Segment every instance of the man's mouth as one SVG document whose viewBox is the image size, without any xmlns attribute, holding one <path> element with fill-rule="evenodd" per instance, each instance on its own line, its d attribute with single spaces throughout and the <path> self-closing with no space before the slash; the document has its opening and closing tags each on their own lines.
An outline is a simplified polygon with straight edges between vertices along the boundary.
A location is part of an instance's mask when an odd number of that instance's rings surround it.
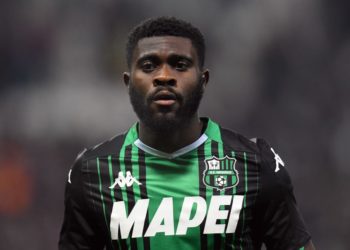
<svg viewBox="0 0 350 250">
<path fill-rule="evenodd" d="M 157 104 L 157 105 L 166 106 L 170 106 L 174 104 L 177 100 L 176 95 L 174 93 L 167 91 L 159 91 L 153 98 L 153 102 Z"/>
</svg>

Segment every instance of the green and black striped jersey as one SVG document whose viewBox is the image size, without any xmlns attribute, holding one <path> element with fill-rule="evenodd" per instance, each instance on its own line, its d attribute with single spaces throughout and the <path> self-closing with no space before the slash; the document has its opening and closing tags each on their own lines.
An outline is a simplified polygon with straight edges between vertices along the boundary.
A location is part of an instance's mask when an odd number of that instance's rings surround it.
<svg viewBox="0 0 350 250">
<path fill-rule="evenodd" d="M 86 249 L 150 249 L 154 250 L 163 249 L 171 250 L 186 249 L 260 249 L 263 243 L 270 249 L 301 249 L 310 239 L 296 205 L 291 182 L 281 159 L 264 140 L 259 139 L 254 142 L 234 132 L 222 128 L 210 119 L 202 118 L 206 126 L 200 138 L 193 143 L 171 154 L 159 151 L 144 144 L 138 137 L 138 125 L 136 124 L 125 133 L 81 153 L 69 173 L 65 197 L 65 214 L 59 242 L 59 250 Z"/>
</svg>

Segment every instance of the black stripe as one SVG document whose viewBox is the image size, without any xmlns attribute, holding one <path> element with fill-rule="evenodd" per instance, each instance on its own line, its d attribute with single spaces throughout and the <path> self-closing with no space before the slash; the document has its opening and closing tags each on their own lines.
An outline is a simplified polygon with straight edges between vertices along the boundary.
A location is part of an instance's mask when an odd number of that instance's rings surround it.
<svg viewBox="0 0 350 250">
<path fill-rule="evenodd" d="M 258 192 L 257 188 L 259 168 L 258 167 L 255 154 L 247 154 L 247 189 L 248 193 L 247 191 L 246 207 L 249 208 L 253 207 L 257 196 Z M 249 221 L 252 221 L 252 209 L 246 209 L 245 218 L 245 226 L 246 230 L 249 230 L 246 235 L 250 234 L 251 229 L 247 225 Z M 248 239 L 245 236 L 245 241 L 248 246 L 248 247 L 253 248 L 252 241 Z"/>
<path fill-rule="evenodd" d="M 130 171 L 133 176 L 132 170 L 132 166 L 131 155 L 132 145 L 128 145 L 125 149 L 124 161 L 125 163 L 125 177 L 128 170 L 129 171 Z M 130 214 L 135 204 L 135 198 L 132 185 L 130 186 L 125 186 L 127 194 L 128 204 L 128 209 L 129 214 Z M 130 241 L 131 247 L 132 250 L 137 250 L 137 240 L 134 238 L 130 237 Z"/>
<path fill-rule="evenodd" d="M 219 157 L 218 146 L 218 142 L 214 141 L 212 141 L 211 147 L 212 155 L 217 157 L 218 159 Z M 215 234 L 214 237 L 214 245 L 215 249 L 221 249 L 221 234 Z M 213 195 L 220 195 L 220 190 L 219 190 L 215 188 L 213 190 Z"/>
<path fill-rule="evenodd" d="M 99 163 L 101 180 L 102 190 L 105 207 L 108 230 L 109 232 L 110 230 L 110 214 L 112 210 L 113 203 L 112 198 L 110 194 L 110 189 L 108 188 L 110 185 L 109 167 L 108 162 L 108 158 L 106 157 L 102 157 L 104 158 L 99 158 Z"/>
<path fill-rule="evenodd" d="M 239 182 L 237 186 L 236 187 L 236 193 L 242 195 L 244 195 L 245 186 L 245 182 L 244 161 L 244 156 L 243 152 L 236 152 L 236 160 L 237 160 L 236 164 L 236 168 L 238 172 L 239 178 Z"/>
<path fill-rule="evenodd" d="M 213 174 L 212 173 L 209 177 L 209 183 L 216 185 L 215 184 L 215 178 Z M 212 188 L 215 189 L 216 191 L 216 188 Z"/>
<path fill-rule="evenodd" d="M 97 221 L 101 222 L 100 226 L 99 227 L 103 234 L 104 235 L 108 236 L 109 237 L 103 239 L 109 247 L 111 243 L 111 238 L 110 234 L 109 227 L 108 225 L 105 225 L 105 219 L 104 215 L 102 202 L 100 197 L 99 182 L 99 175 L 98 177 L 96 158 L 94 159 L 86 160 L 86 164 L 82 166 L 86 166 L 86 170 L 85 170 L 88 176 L 89 196 L 88 196 L 92 203 L 93 208 L 95 211 L 95 213 Z"/>
<path fill-rule="evenodd" d="M 119 229 L 119 235 L 118 236 L 121 247 L 122 250 L 127 250 L 128 249 L 126 239 L 121 239 L 121 233 Z"/>
<path fill-rule="evenodd" d="M 236 155 L 237 162 L 236 164 L 236 168 L 239 174 L 239 183 L 236 187 L 236 193 L 240 195 L 245 195 L 245 179 L 244 158 L 244 152 L 237 152 Z M 235 246 L 239 246 L 244 244 L 243 229 L 243 220 L 245 220 L 245 218 L 243 218 L 243 213 L 245 213 L 244 209 L 243 205 L 240 214 L 238 223 L 236 228 L 235 235 L 234 244 Z"/>
<path fill-rule="evenodd" d="M 205 154 L 204 150 L 205 144 L 203 143 L 202 145 L 198 147 L 197 155 L 198 159 L 199 169 L 198 173 L 199 175 L 199 191 L 200 197 L 204 198 L 206 201 L 206 187 L 203 182 L 203 173 L 205 169 Z M 201 246 L 201 250 L 207 250 L 207 235 L 203 234 L 204 230 L 204 224 L 203 222 L 200 226 L 200 236 L 201 240 L 200 242 Z"/>
<path fill-rule="evenodd" d="M 143 184 L 139 186 L 141 194 L 140 193 L 141 199 L 147 199 L 148 197 L 147 191 L 146 174 L 145 154 L 144 151 L 143 151 L 139 149 L 138 152 L 139 175 L 139 181 Z M 144 250 L 149 250 L 150 248 L 150 241 L 149 237 L 143 237 L 143 240 Z M 149 225 L 149 218 L 148 209 L 147 211 L 143 234 L 145 234 L 145 232 L 147 229 Z"/>
<path fill-rule="evenodd" d="M 118 173 L 121 171 L 120 168 L 120 164 L 119 155 L 116 155 L 118 156 L 112 157 L 111 162 L 112 162 L 113 174 L 113 179 L 117 178 L 118 177 Z M 114 196 L 116 201 L 123 201 L 121 189 L 119 185 L 116 185 L 114 189 Z"/>
<path fill-rule="evenodd" d="M 112 248 L 111 249 L 115 250 L 119 250 L 120 249 L 118 241 L 114 240 L 115 241 L 112 241 L 111 245 L 112 243 Z M 104 249 L 109 249 L 108 246 Z"/>
<path fill-rule="evenodd" d="M 233 241 L 234 240 L 233 238 L 233 234 L 231 233 L 227 234 L 226 233 L 225 244 L 225 248 L 223 249 L 227 250 L 231 250 L 232 249 L 232 245 L 236 246 Z M 229 210 L 227 211 L 231 211 L 231 210 L 233 203 L 233 196 L 231 202 L 231 203 L 229 207 Z M 227 229 L 227 228 L 228 227 L 224 228 Z"/>
<path fill-rule="evenodd" d="M 239 182 L 237 186 L 236 187 L 236 194 L 243 195 L 244 195 L 244 158 L 243 153 L 239 152 L 236 152 L 236 160 L 237 160 L 236 164 L 236 168 L 238 172 L 239 180 Z M 243 215 L 242 210 L 243 212 L 243 206 L 242 208 L 239 216 L 239 220 L 235 231 L 235 238 L 234 236 L 233 244 L 238 247 L 239 245 L 240 247 L 240 239 L 242 236 L 241 232 L 242 232 L 241 228 L 242 228 Z"/>
</svg>

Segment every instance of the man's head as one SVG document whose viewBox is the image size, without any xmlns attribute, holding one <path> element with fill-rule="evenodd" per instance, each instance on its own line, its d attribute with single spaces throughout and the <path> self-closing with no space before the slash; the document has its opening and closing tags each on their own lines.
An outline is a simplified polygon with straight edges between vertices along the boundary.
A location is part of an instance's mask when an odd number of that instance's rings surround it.
<svg viewBox="0 0 350 250">
<path fill-rule="evenodd" d="M 195 27 L 189 23 L 185 21 L 177 19 L 173 17 L 159 17 L 145 20 L 135 27 L 130 33 L 128 37 L 126 48 L 126 55 L 127 63 L 130 70 L 132 58 L 134 50 L 137 45 L 138 41 L 144 38 L 150 37 L 165 36 L 170 36 L 183 37 L 187 38 L 191 40 L 192 44 L 196 49 L 200 68 L 203 68 L 205 59 L 205 43 L 204 38 L 200 30 Z"/>
<path fill-rule="evenodd" d="M 127 46 L 127 53 L 129 68 L 130 72 L 124 72 L 124 82 L 128 86 L 130 98 L 133 107 L 142 124 L 154 130 L 166 132 L 184 126 L 197 117 L 197 111 L 205 87 L 209 78 L 209 74 L 208 70 L 203 70 L 204 58 L 204 41 L 200 31 L 188 23 L 172 18 L 160 18 L 147 20 L 133 30 L 129 38 Z"/>
</svg>

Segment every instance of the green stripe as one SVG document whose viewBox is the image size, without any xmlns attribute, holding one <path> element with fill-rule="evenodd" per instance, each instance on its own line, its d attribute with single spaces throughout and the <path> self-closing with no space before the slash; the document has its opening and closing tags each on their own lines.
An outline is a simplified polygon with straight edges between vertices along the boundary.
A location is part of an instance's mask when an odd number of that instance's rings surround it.
<svg viewBox="0 0 350 250">
<path fill-rule="evenodd" d="M 170 160 L 153 156 L 147 153 L 145 155 L 145 160 L 147 168 L 147 176 L 152 177 L 147 179 L 147 191 L 148 197 L 152 200 L 149 204 L 149 218 L 153 218 L 160 204 L 165 197 L 172 197 L 173 201 L 173 207 L 172 209 L 174 221 L 174 234 L 177 228 L 176 228 L 179 223 L 179 219 L 183 204 L 183 196 L 187 196 L 199 190 L 199 181 L 193 182 L 194 178 L 198 179 L 198 158 L 197 151 L 193 150 L 185 156 Z M 185 239 L 183 240 L 197 238 L 200 234 L 200 227 L 194 227 L 192 228 L 188 228 L 186 236 L 165 236 L 163 233 L 157 233 L 154 237 L 150 237 L 150 249 L 160 249 L 175 250 L 179 249 L 179 245 L 173 243 L 181 242 L 181 238 Z M 193 249 L 200 249 L 200 241 L 199 240 L 191 242 Z M 184 193 L 180 195 L 178 192 L 179 188 L 180 184 Z M 193 207 L 192 213 L 196 211 L 196 207 Z M 186 174 L 179 174 L 184 170 Z M 161 195 L 160 190 L 163 191 Z"/>
<path fill-rule="evenodd" d="M 304 250 L 306 248 L 302 247 L 298 250 Z"/>
<path fill-rule="evenodd" d="M 98 156 L 96 160 L 97 164 L 97 168 L 99 180 L 99 185 L 100 195 L 102 203 L 104 216 L 106 225 L 108 230 L 110 230 L 107 220 L 106 211 L 104 200 L 104 197 L 102 191 L 102 181 L 100 171 L 100 164 Z"/>
<path fill-rule="evenodd" d="M 212 145 L 211 147 L 212 142 L 211 140 L 207 140 L 206 144 L 205 142 L 204 151 L 205 159 L 207 159 L 211 157 L 212 155 L 211 149 Z M 212 196 L 213 190 L 210 188 L 206 188 L 206 199 L 208 200 Z M 209 179 L 208 178 L 208 183 L 210 183 Z"/>
<path fill-rule="evenodd" d="M 135 123 L 128 131 L 127 133 L 122 147 L 124 147 L 131 144 L 136 140 L 138 139 L 137 123 Z"/>
<path fill-rule="evenodd" d="M 205 131 L 205 133 L 210 139 L 218 142 L 222 142 L 222 140 L 220 130 L 220 126 L 216 123 L 209 119 L 208 122 L 207 127 Z"/>
<path fill-rule="evenodd" d="M 114 181 L 113 173 L 112 162 L 112 156 L 110 155 L 109 154 L 108 159 L 109 172 L 110 180 L 110 184 L 113 185 Z M 114 189 L 110 189 L 111 191 L 110 190 L 112 201 L 113 203 L 115 200 L 114 193 Z"/>
</svg>

